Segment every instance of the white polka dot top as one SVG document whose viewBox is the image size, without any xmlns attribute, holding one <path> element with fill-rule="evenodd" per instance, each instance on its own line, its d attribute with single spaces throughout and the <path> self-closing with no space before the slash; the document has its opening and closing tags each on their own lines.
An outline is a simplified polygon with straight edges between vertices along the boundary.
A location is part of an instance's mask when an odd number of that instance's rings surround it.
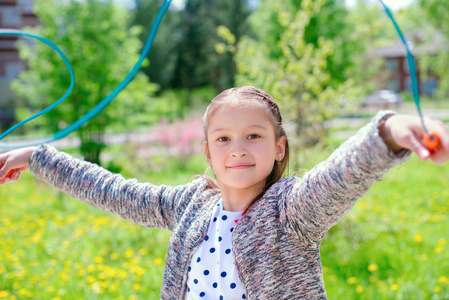
<svg viewBox="0 0 449 300">
<path fill-rule="evenodd" d="M 238 276 L 238 273 L 234 261 L 234 256 L 232 252 L 232 233 L 237 222 L 242 215 L 242 212 L 232 212 L 223 210 L 222 200 L 220 200 L 213 210 L 211 220 L 206 237 L 199 245 L 191 260 L 188 274 L 187 287 L 185 295 L 185 300 L 196 299 L 213 299 L 217 300 L 240 299 L 246 299 L 245 291 Z"/>
</svg>

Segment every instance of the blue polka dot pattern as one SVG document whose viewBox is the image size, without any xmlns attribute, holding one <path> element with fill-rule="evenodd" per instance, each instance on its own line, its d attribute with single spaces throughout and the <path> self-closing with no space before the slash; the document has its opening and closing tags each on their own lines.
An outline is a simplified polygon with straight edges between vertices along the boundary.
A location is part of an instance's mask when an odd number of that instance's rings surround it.
<svg viewBox="0 0 449 300">
<path fill-rule="evenodd" d="M 242 296 L 242 299 L 246 299 L 246 295 L 244 293 Z"/>
<path fill-rule="evenodd" d="M 232 253 L 232 228 L 236 227 L 234 220 L 238 220 L 241 216 L 241 212 L 235 212 L 223 211 L 223 206 L 220 202 L 216 207 L 210 218 L 209 228 L 203 240 L 192 257 L 189 269 L 187 281 L 187 289 L 189 292 L 185 293 L 185 300 L 211 299 L 222 299 L 227 298 L 238 299 L 245 292 L 239 278 Z M 219 223 L 214 221 L 220 220 Z"/>
<path fill-rule="evenodd" d="M 219 299 L 222 300 L 224 299 L 222 295 L 221 294 Z"/>
</svg>

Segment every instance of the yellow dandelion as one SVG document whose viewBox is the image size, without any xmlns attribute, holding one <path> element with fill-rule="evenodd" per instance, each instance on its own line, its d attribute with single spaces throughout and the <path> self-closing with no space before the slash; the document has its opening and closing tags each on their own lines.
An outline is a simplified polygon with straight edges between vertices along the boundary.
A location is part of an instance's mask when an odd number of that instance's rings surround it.
<svg viewBox="0 0 449 300">
<path fill-rule="evenodd" d="M 399 285 L 397 284 L 392 284 L 390 287 L 391 290 L 396 291 L 399 289 Z"/>
<path fill-rule="evenodd" d="M 127 258 L 131 258 L 133 256 L 134 252 L 135 251 L 131 248 L 128 248 L 123 254 L 124 257 Z"/>
<path fill-rule="evenodd" d="M 445 276 L 440 276 L 438 279 L 438 283 L 449 283 L 449 278 L 448 278 Z"/>
<path fill-rule="evenodd" d="M 447 240 L 443 238 L 442 240 L 441 238 L 438 242 L 438 246 L 443 246 L 447 244 Z"/>
<path fill-rule="evenodd" d="M 367 206 L 365 203 L 361 202 L 356 202 L 357 206 L 361 209 L 364 210 L 368 207 Z"/>
<path fill-rule="evenodd" d="M 91 264 L 86 267 L 86 271 L 90 273 L 94 271 L 95 269 L 95 267 Z"/>
<path fill-rule="evenodd" d="M 136 295 L 130 295 L 132 296 L 128 297 L 128 300 L 137 300 L 138 299 Z"/>
<path fill-rule="evenodd" d="M 443 248 L 439 246 L 438 245 L 435 249 L 435 253 L 439 254 L 440 253 L 443 251 Z"/>
<path fill-rule="evenodd" d="M 355 277 L 351 277 L 347 279 L 347 283 L 349 284 L 353 284 L 357 283 L 357 278 Z"/>
<path fill-rule="evenodd" d="M 441 287 L 437 286 L 434 288 L 434 292 L 438 293 L 441 292 Z"/>
<path fill-rule="evenodd" d="M 85 275 L 85 271 L 83 270 L 79 270 L 78 273 L 79 276 L 84 276 Z"/>
<path fill-rule="evenodd" d="M 67 282 L 68 280 L 68 276 L 66 272 L 60 272 L 59 275 L 60 279 L 64 282 Z"/>
<path fill-rule="evenodd" d="M 110 257 L 112 260 L 116 260 L 120 257 L 119 256 L 118 254 L 114 252 L 114 253 L 111 254 Z"/>
<path fill-rule="evenodd" d="M 98 273 L 98 278 L 101 280 L 105 280 L 107 278 L 107 274 L 103 272 L 99 274 Z"/>
<path fill-rule="evenodd" d="M 51 293 L 55 292 L 55 288 L 52 286 L 47 286 L 46 289 L 47 292 Z"/>
<path fill-rule="evenodd" d="M 5 298 L 9 296 L 10 295 L 9 291 L 5 290 L 1 290 L 0 293 L 0 298 Z"/>
<path fill-rule="evenodd" d="M 361 293 L 364 291 L 364 287 L 362 285 L 358 285 L 356 288 L 356 292 L 360 294 Z"/>
<path fill-rule="evenodd" d="M 162 265 L 163 263 L 163 259 L 159 258 L 156 258 L 154 261 L 155 264 L 158 265 Z"/>
<path fill-rule="evenodd" d="M 413 236 L 413 240 L 418 243 L 421 243 L 423 241 L 423 237 L 421 233 L 418 233 Z"/>
<path fill-rule="evenodd" d="M 104 262 L 104 258 L 99 256 L 97 256 L 94 258 L 94 262 L 98 264 L 102 263 Z"/>
<path fill-rule="evenodd" d="M 88 283 L 92 283 L 96 282 L 96 281 L 95 277 L 91 276 L 88 276 L 86 280 L 87 280 Z"/>
<path fill-rule="evenodd" d="M 148 250 L 144 248 L 142 248 L 139 250 L 139 254 L 143 255 L 147 255 L 148 254 Z"/>
<path fill-rule="evenodd" d="M 20 288 L 18 291 L 19 296 L 25 296 L 30 292 L 24 288 Z"/>
<path fill-rule="evenodd" d="M 133 284 L 133 287 L 134 291 L 139 292 L 141 288 L 141 285 L 137 283 Z"/>
<path fill-rule="evenodd" d="M 122 270 L 120 270 L 118 274 L 118 276 L 120 279 L 124 279 L 128 277 L 128 273 L 126 271 Z"/>
<path fill-rule="evenodd" d="M 368 270 L 371 272 L 374 272 L 378 270 L 378 265 L 376 264 L 371 264 L 368 266 Z"/>
</svg>

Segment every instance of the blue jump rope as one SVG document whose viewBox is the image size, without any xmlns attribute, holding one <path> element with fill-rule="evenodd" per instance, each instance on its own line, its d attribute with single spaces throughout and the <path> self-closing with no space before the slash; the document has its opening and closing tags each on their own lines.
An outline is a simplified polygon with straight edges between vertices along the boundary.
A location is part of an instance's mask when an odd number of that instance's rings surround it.
<svg viewBox="0 0 449 300">
<path fill-rule="evenodd" d="M 0 148 L 9 149 L 13 149 L 47 143 L 63 138 L 72 132 L 78 129 L 85 123 L 89 121 L 101 112 L 105 107 L 109 105 L 112 101 L 129 83 L 133 79 L 150 50 L 158 29 L 163 17 L 170 6 L 171 0 L 166 0 L 159 10 L 152 25 L 147 39 L 138 60 L 132 69 L 113 91 L 82 117 L 64 129 L 51 136 L 35 141 L 27 143 L 0 143 Z M 44 110 L 17 124 L 5 132 L 0 136 L 0 140 L 30 121 L 46 113 L 64 101 L 72 91 L 75 83 L 73 68 L 65 55 L 54 43 L 47 39 L 36 35 L 16 30 L 0 29 L 0 35 L 19 36 L 31 37 L 39 40 L 47 44 L 61 56 L 70 73 L 71 83 L 69 88 L 65 94 L 58 100 Z"/>
<path fill-rule="evenodd" d="M 114 90 L 87 113 L 69 126 L 51 136 L 30 142 L 14 143 L 8 143 L 0 142 L 0 148 L 7 149 L 13 149 L 47 143 L 60 139 L 66 136 L 77 129 L 100 113 L 128 84 L 135 76 L 151 48 L 158 29 L 163 17 L 170 6 L 171 0 L 166 0 L 160 8 L 152 25 L 147 39 L 138 60 L 132 69 L 123 80 Z M 58 46 L 48 39 L 29 33 L 18 30 L 6 29 L 0 29 L 0 35 L 29 37 L 34 38 L 47 44 L 59 54 L 63 60 L 69 71 L 71 80 L 69 88 L 63 96 L 51 105 L 38 113 L 15 125 L 4 133 L 0 135 L 0 141 L 17 129 L 32 120 L 43 115 L 64 101 L 72 91 L 75 83 L 75 78 L 73 69 L 68 59 Z M 391 12 L 382 0 L 379 0 L 388 16 L 392 22 L 404 46 L 407 53 L 407 59 L 410 72 L 413 97 L 426 134 L 433 140 L 434 138 L 428 133 L 420 107 L 418 85 L 414 58 L 402 33 Z"/>
</svg>

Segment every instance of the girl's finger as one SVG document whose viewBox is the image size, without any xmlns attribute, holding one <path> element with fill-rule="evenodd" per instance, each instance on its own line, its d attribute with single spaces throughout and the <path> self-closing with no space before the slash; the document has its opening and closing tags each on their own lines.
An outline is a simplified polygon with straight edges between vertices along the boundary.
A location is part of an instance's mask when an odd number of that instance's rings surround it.
<svg viewBox="0 0 449 300">
<path fill-rule="evenodd" d="M 409 135 L 408 146 L 407 148 L 413 152 L 422 160 L 426 160 L 430 157 L 430 153 L 429 151 L 421 141 L 414 135 Z"/>
</svg>

